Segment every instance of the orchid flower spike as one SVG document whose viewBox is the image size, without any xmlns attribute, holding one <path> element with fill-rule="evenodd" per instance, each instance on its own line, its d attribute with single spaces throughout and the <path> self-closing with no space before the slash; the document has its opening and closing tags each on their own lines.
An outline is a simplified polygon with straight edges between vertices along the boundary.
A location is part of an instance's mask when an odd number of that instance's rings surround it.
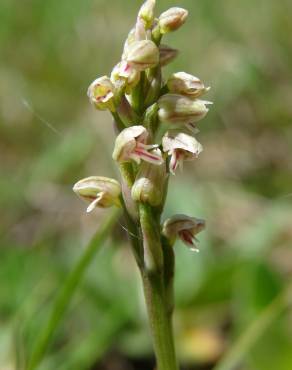
<svg viewBox="0 0 292 370">
<path fill-rule="evenodd" d="M 74 185 L 73 190 L 79 197 L 85 200 L 91 202 L 87 209 L 88 213 L 92 211 L 97 207 L 103 208 L 107 208 L 115 205 L 120 207 L 121 205 L 119 198 L 121 192 L 121 188 L 119 183 L 115 180 L 110 178 L 97 176 L 93 176 L 86 178 L 79 181 Z"/>
<path fill-rule="evenodd" d="M 178 214 L 171 217 L 164 222 L 162 232 L 165 237 L 169 239 L 170 243 L 173 244 L 177 237 L 181 239 L 183 243 L 187 245 L 191 250 L 198 252 L 199 250 L 193 240 L 197 241 L 196 236 L 199 232 L 205 229 L 205 221 L 194 217 L 185 216 L 187 215 Z"/>
<path fill-rule="evenodd" d="M 127 162 L 133 160 L 139 165 L 141 160 L 147 161 L 147 162 L 159 165 L 163 163 L 163 159 L 160 150 L 158 149 L 158 145 L 147 144 L 147 140 L 149 136 L 148 132 L 145 127 L 139 125 L 126 128 L 118 135 L 116 139 L 115 144 L 113 155 L 113 159 L 120 163 Z"/>
<path fill-rule="evenodd" d="M 111 112 L 115 111 L 114 98 L 114 86 L 111 81 L 109 77 L 106 76 L 102 76 L 91 83 L 88 89 L 87 94 L 91 103 L 99 110 L 105 110 L 109 109 Z"/>
<path fill-rule="evenodd" d="M 173 131 L 169 131 L 163 136 L 162 141 L 163 151 L 168 153 L 171 157 L 169 165 L 170 173 L 175 174 L 176 169 L 183 166 L 183 161 L 190 161 L 196 159 L 203 149 L 202 145 L 192 136 L 182 132 Z"/>
</svg>

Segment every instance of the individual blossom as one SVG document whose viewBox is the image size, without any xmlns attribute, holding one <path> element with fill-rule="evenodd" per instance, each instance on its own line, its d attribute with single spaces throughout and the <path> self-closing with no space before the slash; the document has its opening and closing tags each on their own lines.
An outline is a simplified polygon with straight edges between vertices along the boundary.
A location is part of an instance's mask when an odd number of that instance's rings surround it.
<svg viewBox="0 0 292 370">
<path fill-rule="evenodd" d="M 206 105 L 212 104 L 211 102 L 202 100 L 196 99 L 195 100 L 185 96 L 177 94 L 165 94 L 160 98 L 158 102 L 159 108 L 158 114 L 161 121 L 171 123 L 192 124 L 200 120 L 205 117 L 209 110 Z"/>
<path fill-rule="evenodd" d="M 73 190 L 80 198 L 84 199 L 90 202 L 86 212 L 90 212 L 97 207 L 103 208 L 107 208 L 114 205 L 121 206 L 119 198 L 121 193 L 121 188 L 119 183 L 115 180 L 110 178 L 98 176 L 93 176 L 86 178 L 79 181 L 74 185 Z"/>
<path fill-rule="evenodd" d="M 160 150 L 157 149 L 159 145 L 146 144 L 149 136 L 148 132 L 144 126 L 138 125 L 126 128 L 118 135 L 116 139 L 115 144 L 113 155 L 113 159 L 120 163 L 127 162 L 134 160 L 138 165 L 143 160 L 155 164 L 161 164 L 163 161 Z"/>
<path fill-rule="evenodd" d="M 178 7 L 172 7 L 166 11 L 161 14 L 159 18 L 159 25 L 161 34 L 165 34 L 176 30 L 182 26 L 185 22 L 188 15 L 188 11 L 182 8 Z"/>
<path fill-rule="evenodd" d="M 140 79 L 140 72 L 130 66 L 126 61 L 123 60 L 117 64 L 113 69 L 111 75 L 111 79 L 112 83 L 116 86 L 123 85 L 125 86 L 125 92 L 128 93 L 137 85 Z"/>
<path fill-rule="evenodd" d="M 131 191 L 133 201 L 139 202 L 146 203 L 154 207 L 159 206 L 162 202 L 164 197 L 165 183 L 167 177 L 166 173 L 166 169 L 165 162 L 159 165 L 155 165 L 151 163 L 143 162 L 141 166 L 137 175 Z M 159 149 L 156 150 L 159 151 Z"/>
<path fill-rule="evenodd" d="M 160 64 L 162 67 L 165 66 L 171 62 L 176 58 L 178 54 L 178 50 L 162 44 L 162 45 L 159 46 L 159 52 Z"/>
<path fill-rule="evenodd" d="M 196 77 L 184 72 L 178 72 L 171 75 L 167 82 L 167 86 L 171 94 L 172 93 L 179 94 L 189 96 L 187 97 L 195 98 L 199 97 L 208 91 L 209 91 L 210 87 L 206 88 L 199 78 Z"/>
<path fill-rule="evenodd" d="M 149 68 L 155 67 L 159 62 L 159 51 L 157 47 L 152 40 L 141 40 L 139 41 L 135 41 L 130 44 L 128 48 L 126 56 L 126 60 L 129 65 L 135 69 L 139 71 L 143 71 Z"/>
<path fill-rule="evenodd" d="M 199 250 L 194 242 L 194 241 L 198 241 L 196 235 L 201 231 L 205 229 L 205 221 L 201 219 L 180 214 L 171 217 L 164 222 L 162 232 L 165 237 L 168 238 L 170 243 L 173 244 L 177 237 L 184 243 L 192 250 L 198 252 Z"/>
<path fill-rule="evenodd" d="M 163 136 L 162 141 L 163 151 L 168 153 L 171 157 L 169 165 L 170 173 L 175 174 L 176 169 L 183 166 L 183 161 L 190 161 L 196 159 L 203 149 L 202 145 L 192 136 L 183 132 L 169 131 Z"/>
<path fill-rule="evenodd" d="M 138 14 L 138 19 L 142 19 L 145 23 L 146 29 L 150 29 L 152 26 L 152 25 L 154 18 L 154 10 L 156 2 L 156 0 L 146 0 L 142 6 L 141 7 Z"/>
<path fill-rule="evenodd" d="M 115 111 L 114 98 L 114 86 L 111 81 L 109 77 L 105 76 L 101 76 L 103 77 L 98 78 L 91 83 L 88 89 L 87 94 L 91 103 L 99 110 L 105 110 L 109 109 L 111 111 Z"/>
</svg>

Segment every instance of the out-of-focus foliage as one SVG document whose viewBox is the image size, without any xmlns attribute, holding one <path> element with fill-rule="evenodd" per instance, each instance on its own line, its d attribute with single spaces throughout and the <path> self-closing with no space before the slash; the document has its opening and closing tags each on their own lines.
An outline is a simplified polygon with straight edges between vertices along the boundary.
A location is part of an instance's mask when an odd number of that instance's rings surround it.
<svg viewBox="0 0 292 370">
<path fill-rule="evenodd" d="M 292 5 L 291 0 L 225 0 L 183 1 L 158 0 L 159 12 L 176 4 L 191 10 L 186 26 L 168 38 L 172 46 L 181 49 L 182 53 L 175 62 L 166 68 L 165 73 L 181 70 L 197 75 L 212 88 L 207 98 L 215 103 L 202 125 L 199 139 L 205 149 L 197 162 L 186 165 L 183 177 L 173 177 L 165 217 L 179 212 L 206 218 L 208 227 L 200 236 L 200 254 L 194 254 L 181 245 L 177 244 L 176 291 L 177 309 L 175 319 L 176 338 L 181 362 L 188 368 L 215 363 L 252 321 L 256 320 L 264 309 L 292 278 L 292 166 L 291 155 L 292 133 L 292 48 L 291 27 Z M 14 369 L 17 363 L 22 364 L 47 316 L 58 288 L 80 254 L 84 245 L 104 217 L 106 211 L 98 211 L 89 216 L 84 214 L 84 206 L 73 194 L 71 187 L 78 179 L 90 175 L 117 176 L 111 157 L 114 133 L 109 115 L 93 110 L 86 98 L 87 85 L 98 76 L 108 73 L 119 59 L 123 41 L 133 23 L 140 0 L 25 0 L 2 0 L 0 4 L 0 139 L 1 161 L 0 192 L 1 215 L 0 284 L 0 370 Z M 151 344 L 146 334 L 147 324 L 137 272 L 128 248 L 122 219 L 109 242 L 93 262 L 58 332 L 41 369 L 69 370 L 94 368 L 106 353 L 119 353 L 121 368 L 132 369 L 128 359 L 151 357 Z M 292 366 L 292 328 L 290 312 L 285 312 L 264 334 L 244 360 L 242 370 L 290 370 Z M 108 364 L 96 368 L 115 369 L 114 356 L 108 355 Z"/>
</svg>

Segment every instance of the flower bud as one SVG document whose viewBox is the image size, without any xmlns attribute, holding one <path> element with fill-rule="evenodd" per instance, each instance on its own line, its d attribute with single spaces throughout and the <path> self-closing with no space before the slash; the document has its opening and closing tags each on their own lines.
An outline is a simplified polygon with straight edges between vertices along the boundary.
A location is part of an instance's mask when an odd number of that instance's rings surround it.
<svg viewBox="0 0 292 370">
<path fill-rule="evenodd" d="M 159 48 L 160 66 L 165 66 L 174 60 L 178 54 L 178 50 L 176 49 L 174 49 L 166 45 L 160 45 Z"/>
<path fill-rule="evenodd" d="M 209 110 L 205 105 L 212 104 L 211 102 L 196 99 L 196 100 L 191 99 L 182 95 L 174 94 L 165 94 L 159 99 L 158 104 L 160 109 L 158 113 L 161 121 L 173 123 L 182 123 L 184 124 L 196 122 L 204 118 Z"/>
<path fill-rule="evenodd" d="M 135 41 L 139 41 L 146 40 L 147 38 L 147 31 L 145 23 L 142 19 L 138 17 L 137 20 L 135 27 Z"/>
<path fill-rule="evenodd" d="M 91 212 L 94 208 L 98 207 L 102 208 L 106 208 L 110 207 L 114 205 L 121 206 L 119 198 L 121 191 L 120 184 L 116 180 L 109 178 L 97 176 L 93 176 L 86 178 L 79 181 L 74 185 L 73 190 L 79 197 L 85 200 L 91 202 L 87 209 L 87 212 Z"/>
<path fill-rule="evenodd" d="M 160 152 L 154 151 L 159 145 L 148 145 L 147 140 L 149 136 L 148 131 L 142 126 L 132 126 L 127 128 L 126 128 L 118 135 L 116 139 L 115 144 L 113 155 L 113 159 L 120 163 L 129 162 L 133 159 L 138 165 L 143 160 L 158 165 L 162 163 L 163 159 Z"/>
<path fill-rule="evenodd" d="M 87 94 L 91 103 L 99 110 L 105 110 L 109 109 L 111 111 L 115 111 L 114 100 L 114 87 L 109 77 L 103 76 L 93 81 L 89 87 Z"/>
<path fill-rule="evenodd" d="M 177 167 L 181 167 L 181 170 L 183 165 L 183 161 L 188 161 L 196 159 L 203 149 L 202 146 L 194 137 L 182 132 L 170 131 L 165 134 L 162 140 L 163 151 L 168 153 L 171 157 L 169 165 L 170 173 L 175 174 Z"/>
<path fill-rule="evenodd" d="M 177 7 L 173 7 L 162 13 L 159 18 L 159 22 L 160 30 L 161 34 L 165 34 L 169 32 L 177 30 L 177 29 L 183 25 L 188 15 L 188 11 L 182 8 Z"/>
<path fill-rule="evenodd" d="M 173 216 L 165 221 L 163 225 L 162 234 L 169 239 L 170 243 L 173 244 L 178 236 L 191 250 L 195 251 L 199 251 L 193 240 L 197 241 L 196 236 L 199 232 L 205 229 L 205 221 L 194 217 L 190 217 L 185 215 L 178 214 Z"/>
<path fill-rule="evenodd" d="M 121 59 L 123 60 L 127 60 L 126 59 L 130 45 L 135 41 L 136 41 L 135 39 L 136 27 L 132 28 L 128 34 L 127 38 L 124 44 L 122 57 Z"/>
<path fill-rule="evenodd" d="M 144 162 L 142 163 L 134 184 L 133 185 L 131 194 L 134 201 L 139 202 L 147 203 L 154 207 L 159 206 L 163 202 L 164 196 L 164 188 L 166 177 L 167 177 L 166 172 L 165 163 L 158 165 L 152 165 L 154 164 Z M 157 153 L 160 149 L 156 149 Z"/>
<path fill-rule="evenodd" d="M 154 9 L 156 2 L 156 0 L 146 0 L 144 4 L 141 7 L 138 14 L 138 18 L 141 18 L 145 23 L 146 28 L 149 29 L 153 26 L 152 25 L 154 18 Z"/>
<path fill-rule="evenodd" d="M 172 75 L 168 80 L 167 85 L 168 88 L 171 93 L 180 94 L 188 96 L 192 98 L 196 98 L 202 95 L 210 89 L 209 86 L 207 89 L 204 85 L 200 80 L 200 79 L 184 72 L 177 72 Z"/>
<path fill-rule="evenodd" d="M 142 40 L 140 41 L 136 41 L 130 44 L 128 50 L 126 59 L 129 65 L 135 69 L 139 71 L 143 71 L 149 68 L 155 67 L 159 62 L 159 51 L 155 44 L 150 40 Z"/>
</svg>

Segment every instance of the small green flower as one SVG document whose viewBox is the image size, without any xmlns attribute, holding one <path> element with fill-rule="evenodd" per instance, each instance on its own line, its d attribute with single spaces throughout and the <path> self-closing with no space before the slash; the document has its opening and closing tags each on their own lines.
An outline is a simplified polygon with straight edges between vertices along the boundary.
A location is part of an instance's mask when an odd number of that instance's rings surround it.
<svg viewBox="0 0 292 370">
<path fill-rule="evenodd" d="M 189 96 L 187 97 L 195 98 L 199 97 L 208 91 L 209 91 L 210 87 L 206 88 L 199 78 L 196 77 L 184 72 L 177 72 L 170 77 L 167 82 L 167 86 L 171 94 L 172 93 L 179 94 Z"/>
<path fill-rule="evenodd" d="M 159 108 L 158 114 L 161 121 L 171 123 L 178 123 L 187 125 L 192 124 L 200 120 L 205 117 L 209 110 L 206 106 L 213 103 L 207 101 L 196 99 L 195 100 L 185 96 L 177 94 L 166 94 L 161 97 L 158 102 Z"/>
<path fill-rule="evenodd" d="M 126 59 L 129 65 L 135 69 L 139 71 L 143 71 L 149 68 L 155 67 L 159 62 L 159 51 L 156 45 L 150 40 L 141 40 L 139 41 L 135 41 L 130 44 L 127 51 Z"/>
<path fill-rule="evenodd" d="M 111 80 L 115 86 L 119 86 L 119 84 L 123 84 L 125 87 L 125 91 L 127 94 L 130 93 L 133 88 L 139 83 L 140 77 L 140 72 L 133 68 L 125 61 L 121 61 L 116 65 L 112 71 L 111 76 Z"/>
<path fill-rule="evenodd" d="M 199 232 L 205 229 L 206 224 L 204 220 L 193 217 L 186 216 L 186 215 L 179 214 L 173 216 L 165 221 L 163 225 L 162 231 L 163 235 L 169 239 L 170 243 L 174 243 L 177 237 L 182 240 L 182 242 L 186 244 L 190 249 L 197 252 L 199 251 L 197 247 L 194 242 L 194 240 L 197 241 L 196 236 Z"/>
<path fill-rule="evenodd" d="M 165 34 L 176 30 L 182 26 L 185 22 L 188 15 L 188 11 L 182 8 L 178 7 L 172 7 L 166 11 L 161 14 L 159 18 L 159 22 L 160 30 L 161 34 Z"/>
<path fill-rule="evenodd" d="M 146 0 L 144 4 L 141 7 L 138 14 L 138 18 L 142 19 L 145 23 L 146 29 L 150 29 L 152 26 L 154 18 L 154 10 L 156 2 L 156 0 Z"/>
<path fill-rule="evenodd" d="M 159 145 L 147 144 L 147 140 L 149 135 L 145 127 L 139 125 L 137 126 L 133 126 L 126 128 L 118 135 L 116 139 L 115 144 L 113 155 L 113 159 L 120 163 L 127 162 L 134 160 L 138 165 L 143 160 L 155 164 L 160 165 L 163 161 L 161 154 L 161 152 L 156 150 Z"/>
<path fill-rule="evenodd" d="M 114 100 L 114 86 L 111 81 L 109 77 L 103 76 L 92 82 L 88 89 L 87 94 L 91 103 L 99 110 L 105 110 L 109 109 L 111 111 L 115 111 Z"/>
<path fill-rule="evenodd" d="M 79 181 L 74 185 L 73 190 L 79 197 L 85 200 L 91 202 L 87 209 L 87 213 L 93 211 L 96 207 L 105 208 L 111 207 L 112 205 L 121 206 L 120 202 L 119 197 L 121 193 L 121 188 L 119 183 L 115 180 L 110 178 L 98 176 L 93 176 L 86 178 Z"/>
<path fill-rule="evenodd" d="M 203 149 L 202 145 L 192 136 L 183 132 L 169 131 L 163 136 L 162 141 L 163 151 L 168 153 L 171 157 L 169 165 L 170 173 L 175 174 L 176 169 L 183 166 L 183 161 L 190 161 L 196 159 Z"/>
</svg>

